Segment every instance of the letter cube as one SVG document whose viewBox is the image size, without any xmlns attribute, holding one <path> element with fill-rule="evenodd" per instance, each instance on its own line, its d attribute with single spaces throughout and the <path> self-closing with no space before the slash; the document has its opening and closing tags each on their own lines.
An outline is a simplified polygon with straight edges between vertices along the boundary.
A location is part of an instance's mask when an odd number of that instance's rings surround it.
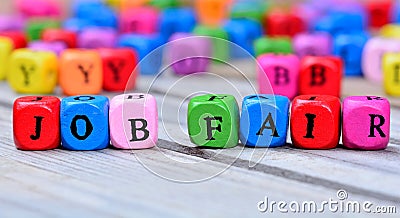
<svg viewBox="0 0 400 218">
<path fill-rule="evenodd" d="M 398 39 L 400 36 L 400 25 L 396 24 L 387 24 L 380 28 L 379 32 L 379 36 L 386 38 L 394 38 Z"/>
<path fill-rule="evenodd" d="M 26 29 L 29 41 L 39 40 L 41 37 L 44 30 L 49 29 L 59 28 L 61 26 L 60 25 L 59 21 L 51 19 L 34 19 L 28 21 Z"/>
<path fill-rule="evenodd" d="M 306 149 L 331 149 L 337 147 L 340 138 L 341 116 L 341 104 L 339 98 L 333 96 L 321 95 L 303 95 L 295 98 L 292 103 L 290 122 L 291 128 L 291 136 L 292 142 L 295 147 Z"/>
<path fill-rule="evenodd" d="M 211 95 L 204 95 L 195 97 L 190 100 L 188 108 L 188 129 L 190 138 L 193 143 L 199 146 L 218 148 L 229 148 L 234 147 L 238 144 L 239 116 L 239 111 L 237 103 L 234 97 L 230 95 Z"/>
<path fill-rule="evenodd" d="M 17 49 L 11 54 L 9 66 L 9 73 L 7 77 L 10 85 L 15 91 L 19 93 L 34 94 L 49 94 L 53 92 L 55 87 L 56 87 L 58 75 L 58 62 L 57 57 L 53 52 L 39 51 L 36 52 L 28 49 Z"/>
<path fill-rule="evenodd" d="M 117 33 L 114 29 L 110 28 L 102 27 L 104 28 L 95 28 L 91 27 L 93 28 L 87 28 L 81 31 L 78 36 L 78 47 L 83 48 L 91 49 L 102 48 L 111 48 L 115 47 L 117 38 Z"/>
<path fill-rule="evenodd" d="M 314 31 L 327 32 L 334 36 L 335 35 L 341 33 L 350 33 L 356 31 L 363 31 L 366 27 L 365 19 L 365 15 L 361 13 L 355 12 L 352 13 L 348 12 L 332 12 L 327 15 L 319 19 L 314 25 Z"/>
<path fill-rule="evenodd" d="M 131 34 L 127 34 L 121 36 L 118 41 L 118 47 L 123 47 L 130 48 L 136 51 L 139 56 L 140 62 L 139 66 L 140 70 L 140 74 L 145 75 L 154 75 L 158 73 L 161 67 L 162 61 L 163 49 L 158 47 L 163 45 L 164 41 L 159 35 L 147 35 Z"/>
<path fill-rule="evenodd" d="M 74 32 L 69 30 L 57 29 L 47 29 L 42 33 L 42 37 L 41 37 L 43 41 L 47 41 L 51 42 L 58 41 L 64 42 L 67 46 L 69 48 L 76 48 L 77 46 L 77 34 Z"/>
<path fill-rule="evenodd" d="M 116 28 L 118 21 L 116 13 L 112 8 L 104 4 L 103 2 L 95 0 L 96 1 L 74 1 L 73 8 L 73 13 L 75 17 L 79 19 L 88 21 L 92 26 L 103 27 L 107 27 Z"/>
<path fill-rule="evenodd" d="M 107 148 L 110 140 L 109 133 L 109 99 L 103 96 L 73 96 L 65 98 L 61 101 L 60 117 L 61 127 L 61 133 L 62 147 L 69 150 L 97 150 Z"/>
<path fill-rule="evenodd" d="M 352 96 L 344 99 L 343 104 L 343 145 L 348 148 L 352 149 L 369 150 L 376 150 L 385 149 L 389 143 L 390 135 L 390 104 L 388 100 L 384 98 L 375 96 Z"/>
<path fill-rule="evenodd" d="M 293 41 L 293 49 L 295 54 L 301 58 L 305 57 L 306 56 L 324 56 L 331 55 L 332 53 L 332 44 L 333 46 L 332 37 L 327 33 L 322 32 L 318 32 L 316 33 L 304 33 L 294 36 Z"/>
<path fill-rule="evenodd" d="M 45 96 L 47 97 L 32 96 L 24 97 L 19 98 L 14 102 L 13 113 L 13 129 L 14 141 L 17 148 L 23 150 L 45 150 L 57 148 L 60 144 L 60 101 L 57 97 Z"/>
<path fill-rule="evenodd" d="M 400 52 L 396 53 L 385 53 L 383 57 L 382 63 L 384 76 L 384 88 L 387 94 L 394 96 L 400 96 Z"/>
<path fill-rule="evenodd" d="M 98 49 L 102 60 L 103 70 L 103 86 L 104 90 L 109 91 L 123 91 L 127 89 L 133 89 L 135 86 L 137 74 L 135 68 L 138 63 L 138 57 L 136 53 L 131 49 L 125 48 L 107 49 Z"/>
<path fill-rule="evenodd" d="M 27 40 L 25 34 L 21 32 L 17 31 L 2 31 L 4 32 L 0 32 L 0 36 L 9 38 L 9 39 L 13 41 L 13 45 L 14 49 L 25 48 L 27 45 Z"/>
<path fill-rule="evenodd" d="M 242 112 L 240 120 L 240 139 L 243 144 L 247 146 L 260 147 L 275 147 L 284 146 L 286 142 L 289 120 L 289 110 L 290 102 L 288 98 L 284 96 L 274 95 L 251 95 L 244 98 L 242 105 Z"/>
<path fill-rule="evenodd" d="M 28 44 L 28 48 L 33 51 L 47 51 L 52 52 L 58 55 L 59 56 L 67 47 L 65 43 L 60 41 L 46 42 L 48 41 L 33 41 Z"/>
<path fill-rule="evenodd" d="M 369 37 L 367 33 L 359 32 L 360 33 L 340 34 L 336 35 L 334 39 L 334 55 L 341 57 L 344 63 L 345 76 L 362 76 L 361 62 L 362 54 L 365 44 L 368 40 Z"/>
<path fill-rule="evenodd" d="M 264 17 L 267 6 L 267 3 L 262 1 L 234 1 L 232 7 L 231 5 L 230 13 L 230 17 L 233 19 L 249 19 L 255 21 L 261 22 Z"/>
<path fill-rule="evenodd" d="M 367 12 L 369 16 L 369 23 L 370 27 L 378 28 L 383 26 L 391 21 L 391 11 L 393 6 L 392 3 L 394 1 L 388 0 L 384 0 L 378 1 L 368 0 L 370 1 L 366 1 L 366 5 L 365 5 Z"/>
<path fill-rule="evenodd" d="M 193 9 L 191 8 L 170 8 L 161 12 L 160 19 L 159 30 L 160 28 L 160 34 L 166 39 L 167 39 L 172 35 L 175 33 L 182 32 L 192 32 L 196 24 L 196 17 Z"/>
<path fill-rule="evenodd" d="M 293 52 L 292 43 L 290 39 L 289 38 L 277 37 L 275 38 L 264 37 L 257 39 L 254 43 L 254 48 L 256 57 L 257 56 L 268 53 L 285 54 L 289 54 Z"/>
<path fill-rule="evenodd" d="M 211 57 L 212 47 L 210 39 L 202 37 L 195 37 L 191 34 L 187 33 L 176 33 L 170 38 L 170 42 L 167 47 L 168 51 L 166 52 L 168 60 L 168 64 L 172 64 L 172 68 L 175 73 L 179 75 L 185 75 L 194 73 L 205 72 L 208 68 L 210 64 L 210 60 L 206 57 Z"/>
<path fill-rule="evenodd" d="M 200 25 L 201 26 L 196 26 L 193 32 L 195 35 L 199 36 L 214 37 L 211 39 L 212 43 L 212 57 L 216 63 L 228 61 L 230 54 L 228 38 L 228 34 L 227 33 L 224 29 L 217 27 L 206 26 Z"/>
<path fill-rule="evenodd" d="M 18 12 L 27 17 L 57 17 L 61 15 L 61 8 L 60 1 L 56 0 L 16 0 L 15 3 L 16 8 Z"/>
<path fill-rule="evenodd" d="M 289 36 L 291 37 L 301 32 L 305 31 L 306 27 L 304 21 L 298 16 L 294 14 L 289 13 L 277 10 L 271 10 L 267 15 L 265 21 L 265 27 L 266 33 L 270 36 Z"/>
<path fill-rule="evenodd" d="M 180 0 L 151 0 L 149 1 L 149 5 L 150 5 L 157 8 L 161 10 L 163 10 L 171 8 L 175 8 L 180 6 Z"/>
<path fill-rule="evenodd" d="M 116 96 L 111 100 L 109 117 L 110 115 L 110 133 L 112 145 L 117 148 L 122 149 L 142 149 L 151 148 L 156 145 L 158 138 L 158 117 L 157 104 L 155 98 L 149 94 L 135 93 L 127 94 Z"/>
<path fill-rule="evenodd" d="M 62 89 L 64 94 L 69 96 L 73 95 L 88 94 L 97 94 L 101 92 L 103 83 L 102 61 L 100 55 L 96 50 L 92 50 L 67 49 L 61 54 L 60 61 L 60 72 L 59 83 Z"/>
<path fill-rule="evenodd" d="M 362 56 L 362 70 L 366 78 L 371 81 L 379 83 L 383 82 L 383 70 L 382 59 L 384 54 L 390 52 L 400 52 L 400 41 L 395 39 L 389 39 L 378 37 L 374 37 L 369 39 L 365 45 Z"/>
<path fill-rule="evenodd" d="M 23 30 L 25 21 L 20 15 L 0 15 L 0 31 L 19 31 Z"/>
<path fill-rule="evenodd" d="M 130 9 L 139 7 L 144 6 L 149 3 L 149 0 L 134 0 L 136 1 L 128 0 L 120 0 L 120 11 L 130 10 L 128 9 Z"/>
<path fill-rule="evenodd" d="M 302 59 L 300 65 L 299 93 L 302 95 L 331 95 L 339 97 L 341 93 L 341 86 L 342 78 L 343 64 L 341 59 L 337 57 L 329 56 L 321 57 L 307 56 Z"/>
<path fill-rule="evenodd" d="M 298 85 L 299 77 L 300 61 L 298 57 L 294 55 L 283 55 L 265 54 L 258 57 L 257 60 L 259 65 L 258 70 L 258 81 L 260 93 L 265 94 L 271 93 L 271 87 L 274 94 L 287 96 L 288 98 L 293 99 L 298 93 Z"/>
<path fill-rule="evenodd" d="M 229 20 L 224 24 L 223 29 L 227 32 L 229 40 L 234 43 L 234 47 L 231 43 L 230 52 L 231 50 L 231 57 L 236 58 L 243 58 L 250 57 L 249 53 L 254 56 L 254 51 L 253 42 L 257 39 L 261 37 L 263 32 L 261 24 L 259 22 L 247 19 L 235 19 L 233 20 Z"/>
<path fill-rule="evenodd" d="M 13 48 L 13 43 L 9 38 L 0 36 L 0 81 L 6 79 L 8 72 L 9 58 L 12 52 Z"/>
<path fill-rule="evenodd" d="M 125 33 L 148 34 L 156 34 L 159 30 L 159 21 L 160 17 L 159 13 L 155 8 L 149 7 L 137 7 L 139 8 L 134 8 L 121 12 L 120 17 L 120 22 L 119 26 L 120 32 Z"/>
<path fill-rule="evenodd" d="M 194 6 L 195 8 L 198 19 L 198 22 L 203 25 L 212 26 L 219 26 L 226 17 L 227 18 L 229 5 L 231 1 L 229 0 L 195 0 Z"/>
</svg>

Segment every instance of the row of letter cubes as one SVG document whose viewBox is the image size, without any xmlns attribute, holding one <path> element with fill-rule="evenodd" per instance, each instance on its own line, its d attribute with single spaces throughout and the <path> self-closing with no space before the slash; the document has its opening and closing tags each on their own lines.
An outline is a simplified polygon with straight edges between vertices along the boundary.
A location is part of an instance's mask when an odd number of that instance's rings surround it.
<svg viewBox="0 0 400 218">
<path fill-rule="evenodd" d="M 306 149 L 329 149 L 334 148 L 338 145 L 341 131 L 343 135 L 343 145 L 351 149 L 374 150 L 386 148 L 389 142 L 390 134 L 390 104 L 385 98 L 371 96 L 359 96 L 349 97 L 344 100 L 342 108 L 339 98 L 326 95 L 306 95 L 295 97 L 289 114 L 290 102 L 287 97 L 276 95 L 253 95 L 245 97 L 243 101 L 241 117 L 235 97 L 228 95 L 204 95 L 191 98 L 188 108 L 188 129 L 190 138 L 193 143 L 202 147 L 229 148 L 238 145 L 239 138 L 244 145 L 252 147 L 278 147 L 286 144 L 290 115 L 291 137 L 294 146 Z M 73 150 L 94 150 L 108 147 L 110 139 L 113 146 L 122 149 L 139 149 L 155 147 L 158 137 L 158 120 L 157 103 L 152 95 L 144 94 L 125 94 L 113 98 L 110 104 L 106 97 L 100 96 L 78 96 L 66 98 L 61 101 L 55 97 L 21 97 L 14 102 L 13 121 L 14 138 L 17 148 L 24 150 L 42 150 L 58 148 L 61 141 L 63 148 Z"/>
<path fill-rule="evenodd" d="M 109 146 L 111 140 L 113 147 L 121 149 L 141 149 L 154 147 L 158 139 L 158 120 L 157 103 L 153 96 L 145 94 L 127 94 L 114 97 L 109 103 L 108 98 L 103 96 L 79 96 L 64 98 L 61 102 L 58 98 L 49 96 L 45 97 L 37 97 L 33 96 L 20 98 L 15 101 L 13 111 L 13 121 L 14 139 L 16 147 L 23 150 L 42 150 L 53 149 L 59 147 L 61 141 L 63 148 L 71 150 L 94 150 L 103 149 Z"/>
<path fill-rule="evenodd" d="M 70 49 L 63 52 L 59 59 L 54 53 L 43 51 L 35 51 L 28 49 L 20 49 L 14 50 L 9 58 L 2 56 L 3 52 L 0 52 L 0 58 L 4 65 L 0 66 L 0 74 L 1 78 L 7 77 L 8 82 L 13 89 L 20 93 L 25 93 L 48 94 L 53 92 L 59 82 L 64 94 L 68 95 L 91 94 L 99 94 L 103 89 L 109 91 L 121 91 L 134 88 L 137 74 L 136 66 L 138 62 L 137 54 L 131 49 L 125 48 L 119 48 L 117 49 L 108 49 L 88 50 Z"/>
<path fill-rule="evenodd" d="M 258 81 L 260 92 L 265 94 L 272 93 L 286 96 L 292 99 L 299 94 L 302 95 L 330 95 L 340 97 L 343 66 L 341 58 L 330 56 L 321 57 L 311 56 L 307 56 L 301 59 L 294 55 L 282 55 L 266 54 L 258 57 Z"/>
<path fill-rule="evenodd" d="M 269 12 L 266 18 L 267 27 L 274 29 L 268 33 L 282 32 L 274 30 L 291 29 L 288 27 L 299 26 L 294 17 L 308 24 L 312 24 L 312 20 L 318 20 L 324 12 L 329 11 L 328 15 L 322 18 L 320 22 L 329 27 L 340 25 L 340 20 L 337 15 L 333 17 L 332 12 L 346 12 L 354 16 L 347 17 L 347 20 L 351 20 L 350 24 L 354 25 L 354 20 L 360 20 L 365 23 L 368 18 L 370 27 L 379 27 L 393 20 L 398 20 L 398 5 L 393 1 L 389 0 L 373 1 L 369 1 L 362 3 L 333 0 L 327 0 L 322 3 L 317 0 L 293 4 L 288 13 L 277 11 Z M 197 0 L 193 3 L 196 10 L 196 15 L 201 23 L 209 25 L 216 25 L 229 16 L 234 17 L 259 19 L 263 19 L 267 9 L 274 8 L 262 1 L 240 1 L 218 0 Z M 76 17 L 90 23 L 107 26 L 117 26 L 117 14 L 105 4 L 100 1 L 78 1 L 73 5 L 72 10 Z M 18 11 L 23 15 L 27 17 L 42 16 L 60 16 L 62 10 L 62 6 L 59 2 L 52 0 L 18 0 L 15 5 Z M 105 0 L 106 4 L 114 6 L 119 11 L 126 11 L 147 5 L 160 9 L 167 9 L 181 6 L 184 1 L 176 0 Z M 271 18 L 275 23 L 270 23 Z M 140 12 L 135 14 L 143 15 Z M 35 4 L 35 8 L 30 7 Z"/>
<path fill-rule="evenodd" d="M 234 97 L 230 95 L 205 95 L 192 98 L 189 104 L 188 113 L 188 125 L 191 141 L 200 146 L 220 148 L 225 147 L 233 147 L 237 145 L 239 138 L 244 145 L 255 147 L 273 147 L 284 146 L 286 142 L 290 116 L 290 130 L 292 143 L 296 147 L 306 149 L 331 149 L 337 147 L 342 132 L 343 138 L 343 145 L 349 149 L 372 150 L 383 149 L 387 147 L 390 137 L 390 103 L 384 98 L 373 96 L 355 96 L 345 98 L 342 106 L 339 98 L 327 95 L 302 95 L 295 98 L 290 109 L 290 102 L 287 97 L 276 95 L 253 95 L 245 97 L 242 103 L 242 111 L 240 117 L 238 105 Z"/>
</svg>

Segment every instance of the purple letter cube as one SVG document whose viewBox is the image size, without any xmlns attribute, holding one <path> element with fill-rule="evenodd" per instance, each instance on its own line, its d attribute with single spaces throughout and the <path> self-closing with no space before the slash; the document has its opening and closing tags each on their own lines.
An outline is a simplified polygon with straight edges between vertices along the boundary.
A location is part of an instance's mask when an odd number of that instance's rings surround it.
<svg viewBox="0 0 400 218">
<path fill-rule="evenodd" d="M 168 63 L 171 64 L 173 69 L 176 74 L 183 75 L 206 71 L 210 63 L 211 52 L 212 52 L 211 46 L 211 42 L 208 38 L 204 37 L 198 37 L 188 33 L 177 33 L 172 35 L 167 46 L 166 50 L 168 59 Z"/>
</svg>

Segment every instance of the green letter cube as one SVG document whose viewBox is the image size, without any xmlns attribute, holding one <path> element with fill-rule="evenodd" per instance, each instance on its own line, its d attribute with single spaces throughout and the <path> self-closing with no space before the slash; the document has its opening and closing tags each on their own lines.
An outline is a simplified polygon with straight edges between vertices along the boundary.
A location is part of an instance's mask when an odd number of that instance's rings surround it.
<svg viewBox="0 0 400 218">
<path fill-rule="evenodd" d="M 235 98 L 230 95 L 203 95 L 192 98 L 188 107 L 188 128 L 191 141 L 197 145 L 206 147 L 221 148 L 229 148 L 234 147 L 238 144 L 239 114 L 239 109 Z"/>
<path fill-rule="evenodd" d="M 56 20 L 52 19 L 46 19 L 42 18 L 44 19 L 37 19 L 29 20 L 28 24 L 27 25 L 26 30 L 28 37 L 29 41 L 33 41 L 41 39 L 42 32 L 47 29 L 55 28 L 59 28 L 60 26 L 60 22 Z"/>
<path fill-rule="evenodd" d="M 150 0 L 149 4 L 152 6 L 156 7 L 160 9 L 164 9 L 178 7 L 180 5 L 180 1 L 178 0 Z"/>
<path fill-rule="evenodd" d="M 289 38 L 281 37 L 273 38 L 264 37 L 257 39 L 254 43 L 254 48 L 256 56 L 260 56 L 260 55 L 268 53 L 283 54 L 289 54 L 293 53 L 292 44 L 291 40 Z"/>
<path fill-rule="evenodd" d="M 229 48 L 228 36 L 227 32 L 223 29 L 218 27 L 213 27 L 201 25 L 195 27 L 193 31 L 194 34 L 198 36 L 204 36 L 213 37 L 212 42 L 212 58 L 219 59 L 214 61 L 215 63 L 219 63 L 228 61 L 230 53 Z"/>
</svg>

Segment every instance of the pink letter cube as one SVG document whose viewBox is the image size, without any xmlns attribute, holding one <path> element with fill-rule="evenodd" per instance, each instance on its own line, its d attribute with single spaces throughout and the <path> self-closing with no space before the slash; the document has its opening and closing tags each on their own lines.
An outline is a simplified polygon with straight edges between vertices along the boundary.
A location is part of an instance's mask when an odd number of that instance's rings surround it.
<svg viewBox="0 0 400 218">
<path fill-rule="evenodd" d="M 117 148 L 122 149 L 142 149 L 151 148 L 156 145 L 158 138 L 158 117 L 157 104 L 155 99 L 152 95 L 137 93 L 133 93 L 131 94 L 125 94 L 114 97 L 111 101 L 109 118 L 110 120 L 110 134 L 112 145 Z"/>
<path fill-rule="evenodd" d="M 299 69 L 300 63 L 299 58 L 295 55 L 285 55 L 265 54 L 258 57 L 258 61 L 259 65 L 258 70 L 258 79 L 260 94 L 274 94 L 287 96 L 288 98 L 293 99 L 297 95 L 298 91 L 298 87 Z M 273 93 L 271 93 L 270 87 L 273 89 Z M 271 87 L 268 85 L 271 84 Z"/>
<path fill-rule="evenodd" d="M 15 1 L 14 1 L 16 8 L 22 15 L 29 17 L 43 17 L 47 16 L 58 17 L 61 15 L 61 5 L 59 0 L 17 0 Z"/>
<path fill-rule="evenodd" d="M 121 12 L 120 19 L 120 31 L 123 33 L 127 33 L 148 34 L 154 34 L 158 32 L 159 18 L 159 12 L 155 8 L 147 7 L 139 7 L 135 8 Z"/>
<path fill-rule="evenodd" d="M 383 81 L 382 58 L 385 52 L 400 52 L 400 40 L 396 39 L 382 38 L 378 37 L 374 37 L 369 40 L 365 45 L 362 56 L 362 69 L 364 74 L 366 78 L 372 81 L 380 83 Z"/>
<path fill-rule="evenodd" d="M 319 32 L 321 33 L 305 33 L 296 35 L 293 39 L 293 43 L 294 53 L 300 57 L 301 58 L 307 56 L 326 56 L 332 54 L 332 40 L 331 36 L 327 33 Z"/>
<path fill-rule="evenodd" d="M 373 96 L 354 96 L 352 97 L 348 97 L 344 99 L 343 106 L 343 143 L 345 147 L 353 149 L 370 150 L 374 150 L 385 149 L 389 143 L 390 135 L 390 102 L 384 98 Z"/>
</svg>

